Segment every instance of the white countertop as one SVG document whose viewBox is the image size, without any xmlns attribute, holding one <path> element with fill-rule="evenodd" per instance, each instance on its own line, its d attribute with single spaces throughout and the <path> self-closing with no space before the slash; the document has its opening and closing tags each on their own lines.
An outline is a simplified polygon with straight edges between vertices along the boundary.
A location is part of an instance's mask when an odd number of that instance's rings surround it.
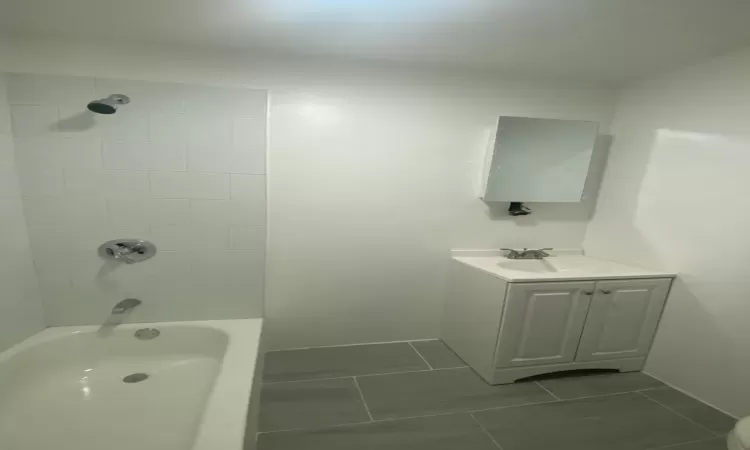
<svg viewBox="0 0 750 450">
<path fill-rule="evenodd" d="M 499 255 L 477 256 L 473 255 L 461 256 L 456 251 L 452 259 L 466 265 L 483 271 L 510 282 L 558 281 L 598 279 L 660 278 L 675 277 L 675 273 L 652 270 L 585 256 L 578 254 L 568 254 L 552 256 L 539 260 L 512 260 Z M 514 270 L 508 266 L 512 266 L 518 262 L 520 266 L 528 264 L 535 269 L 550 270 L 545 272 Z"/>
</svg>

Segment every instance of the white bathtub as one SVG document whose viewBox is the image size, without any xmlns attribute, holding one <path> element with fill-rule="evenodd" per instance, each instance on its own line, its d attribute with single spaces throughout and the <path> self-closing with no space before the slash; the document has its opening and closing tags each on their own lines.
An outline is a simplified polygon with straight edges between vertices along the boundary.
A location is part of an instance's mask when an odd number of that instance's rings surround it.
<svg viewBox="0 0 750 450">
<path fill-rule="evenodd" d="M 260 344 L 262 320 L 258 319 L 120 325 L 109 330 L 94 326 L 48 328 L 0 354 L 0 450 L 238 450 L 254 447 L 254 408 L 250 406 L 250 396 L 257 405 L 259 379 L 262 363 Z M 133 334 L 139 328 L 157 328 L 162 334 L 151 340 L 139 340 Z M 124 383 L 123 378 L 132 373 L 146 373 L 149 378 L 136 383 Z M 245 437 L 246 423 L 250 424 L 247 443 Z"/>
</svg>

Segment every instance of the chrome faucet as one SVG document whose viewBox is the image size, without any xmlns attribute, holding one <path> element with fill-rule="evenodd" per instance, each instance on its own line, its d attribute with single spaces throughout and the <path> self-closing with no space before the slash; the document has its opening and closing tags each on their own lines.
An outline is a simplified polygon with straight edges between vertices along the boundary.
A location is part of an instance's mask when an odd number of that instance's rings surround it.
<svg viewBox="0 0 750 450">
<path fill-rule="evenodd" d="M 133 309 L 142 303 L 142 301 L 134 298 L 128 298 L 119 302 L 114 306 L 112 310 L 112 314 L 122 314 L 129 311 Z"/>
<path fill-rule="evenodd" d="M 529 249 L 525 248 L 521 251 L 513 249 L 504 248 L 500 250 L 508 251 L 507 258 L 510 259 L 542 259 L 546 257 L 550 256 L 546 251 L 554 249 L 550 248 L 534 249 Z"/>
</svg>

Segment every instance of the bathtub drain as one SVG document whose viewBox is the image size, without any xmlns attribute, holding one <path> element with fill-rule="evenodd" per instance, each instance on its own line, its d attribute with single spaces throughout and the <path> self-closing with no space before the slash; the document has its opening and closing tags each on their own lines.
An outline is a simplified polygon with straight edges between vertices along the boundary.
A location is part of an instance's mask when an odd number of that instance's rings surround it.
<svg viewBox="0 0 750 450">
<path fill-rule="evenodd" d="M 148 379 L 149 375 L 144 373 L 134 373 L 128 375 L 123 378 L 123 382 L 128 383 L 137 383 L 145 380 Z"/>
<path fill-rule="evenodd" d="M 134 333 L 135 337 L 141 340 L 150 340 L 155 338 L 160 335 L 160 330 L 153 328 L 143 328 L 138 330 Z"/>
</svg>

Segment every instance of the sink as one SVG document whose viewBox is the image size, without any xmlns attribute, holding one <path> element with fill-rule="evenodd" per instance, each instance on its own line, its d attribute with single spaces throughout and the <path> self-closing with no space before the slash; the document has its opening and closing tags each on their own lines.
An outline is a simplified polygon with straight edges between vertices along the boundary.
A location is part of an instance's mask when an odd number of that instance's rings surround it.
<svg viewBox="0 0 750 450">
<path fill-rule="evenodd" d="M 541 259 L 509 259 L 501 255 L 499 251 L 488 251 L 484 255 L 480 251 L 464 250 L 454 250 L 453 259 L 467 266 L 475 268 L 510 282 L 549 281 L 563 281 L 568 280 L 654 278 L 668 278 L 675 277 L 674 273 L 650 270 L 606 260 L 597 259 L 579 254 L 560 254 Z M 460 252 L 466 252 L 464 257 Z"/>
<path fill-rule="evenodd" d="M 499 262 L 498 266 L 504 269 L 521 272 L 540 273 L 553 273 L 558 271 L 552 264 L 545 260 L 538 260 L 534 259 L 526 260 L 511 260 L 510 259 Z"/>
</svg>

